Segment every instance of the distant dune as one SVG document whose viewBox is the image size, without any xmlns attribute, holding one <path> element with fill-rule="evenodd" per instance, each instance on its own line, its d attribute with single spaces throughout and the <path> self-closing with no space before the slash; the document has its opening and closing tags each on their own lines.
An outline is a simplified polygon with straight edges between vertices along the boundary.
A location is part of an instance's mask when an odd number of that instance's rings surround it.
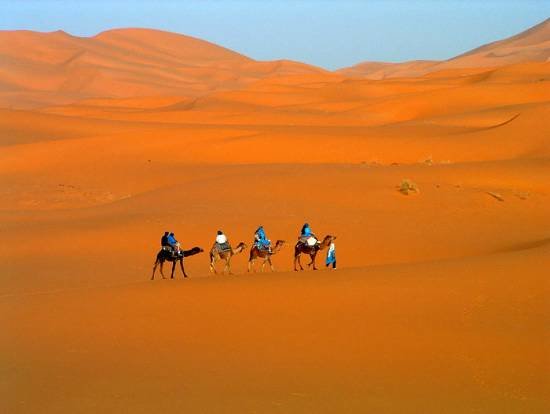
<svg viewBox="0 0 550 414">
<path fill-rule="evenodd" d="M 336 73 L 346 76 L 363 78 L 377 80 L 394 77 L 410 77 L 419 76 L 426 73 L 431 67 L 438 63 L 438 61 L 422 60 L 412 61 L 399 63 L 379 62 L 363 62 L 348 68 L 337 70 Z"/>
<path fill-rule="evenodd" d="M 0 31 L 0 106 L 30 107 L 73 102 L 80 99 L 100 97 L 104 98 L 166 95 L 197 96 L 214 90 L 235 88 L 264 77 L 308 73 L 325 73 L 322 69 L 301 63 L 284 60 L 271 62 L 258 62 L 240 54 L 205 41 L 183 35 L 150 29 L 118 29 L 106 31 L 90 38 L 76 37 L 61 31 L 46 33 L 27 31 Z"/>
<path fill-rule="evenodd" d="M 84 99 L 97 98 L 128 98 L 156 96 L 176 96 L 192 98 L 218 91 L 239 89 L 259 80 L 276 77 L 315 75 L 327 81 L 348 77 L 375 79 L 420 76 L 432 72 L 461 68 L 495 67 L 524 62 L 546 62 L 550 55 L 550 19 L 532 28 L 510 38 L 483 46 L 447 61 L 415 61 L 400 63 L 364 62 L 332 73 L 307 64 L 285 60 L 260 62 L 230 50 L 193 37 L 151 29 L 118 29 L 106 31 L 92 37 L 76 37 L 61 31 L 46 33 L 27 31 L 0 31 L 0 107 L 31 108 L 71 103 Z"/>
<path fill-rule="evenodd" d="M 399 63 L 375 62 L 365 62 L 346 68 L 335 71 L 344 76 L 361 77 L 369 79 L 379 79 L 401 77 L 414 77 L 433 72 L 453 68 L 495 67 L 524 62 L 547 62 L 550 58 L 550 18 L 541 23 L 521 33 L 506 39 L 494 42 L 480 47 L 445 61 L 415 61 Z"/>
</svg>

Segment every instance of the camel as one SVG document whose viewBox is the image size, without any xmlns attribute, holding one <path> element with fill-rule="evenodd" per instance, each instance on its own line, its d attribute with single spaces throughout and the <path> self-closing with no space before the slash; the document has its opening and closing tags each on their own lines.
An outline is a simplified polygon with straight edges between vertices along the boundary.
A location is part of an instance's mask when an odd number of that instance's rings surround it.
<svg viewBox="0 0 550 414">
<path fill-rule="evenodd" d="M 210 271 L 216 274 L 215 264 L 217 260 L 225 260 L 225 266 L 223 270 L 223 274 L 228 270 L 228 274 L 232 274 L 230 262 L 232 257 L 242 252 L 247 246 L 244 242 L 240 242 L 235 249 L 231 248 L 220 252 L 217 247 L 215 242 L 210 252 Z"/>
<path fill-rule="evenodd" d="M 259 249 L 255 244 L 251 247 L 248 265 L 248 272 L 250 272 L 257 258 L 261 258 L 264 259 L 261 266 L 261 270 L 263 273 L 265 265 L 269 263 L 272 272 L 274 271 L 274 267 L 271 260 L 271 256 L 279 252 L 282 247 L 286 242 L 283 240 L 277 240 L 274 247 L 271 252 L 264 249 Z"/>
<path fill-rule="evenodd" d="M 297 271 L 296 264 L 300 265 L 300 270 L 304 270 L 301 264 L 300 257 L 301 254 L 305 254 L 310 256 L 311 260 L 307 267 L 313 266 L 313 270 L 318 270 L 315 265 L 316 256 L 319 251 L 329 247 L 333 240 L 335 240 L 337 236 L 327 235 L 324 239 L 313 246 L 310 246 L 305 243 L 298 241 L 295 247 L 294 260 L 294 270 Z"/>
<path fill-rule="evenodd" d="M 160 263 L 160 273 L 163 279 L 167 279 L 166 278 L 163 273 L 163 265 L 165 261 L 172 262 L 171 279 L 173 279 L 175 270 L 176 262 L 179 262 L 184 277 L 187 278 L 188 276 L 185 271 L 183 264 L 183 258 L 197 254 L 203 252 L 203 249 L 199 247 L 193 247 L 192 249 L 183 251 L 181 256 L 173 256 L 171 252 L 161 249 L 157 255 L 155 263 L 153 269 L 151 280 L 153 280 L 155 275 L 156 268 Z"/>
</svg>

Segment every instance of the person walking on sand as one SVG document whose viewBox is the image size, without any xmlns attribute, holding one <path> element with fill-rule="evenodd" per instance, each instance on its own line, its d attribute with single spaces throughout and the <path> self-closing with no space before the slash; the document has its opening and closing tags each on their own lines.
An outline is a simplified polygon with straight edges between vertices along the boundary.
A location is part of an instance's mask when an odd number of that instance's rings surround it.
<svg viewBox="0 0 550 414">
<path fill-rule="evenodd" d="M 332 264 L 332 269 L 336 269 L 336 263 L 335 244 L 333 240 L 330 245 L 327 253 L 326 262 L 326 267 L 329 268 Z"/>
</svg>

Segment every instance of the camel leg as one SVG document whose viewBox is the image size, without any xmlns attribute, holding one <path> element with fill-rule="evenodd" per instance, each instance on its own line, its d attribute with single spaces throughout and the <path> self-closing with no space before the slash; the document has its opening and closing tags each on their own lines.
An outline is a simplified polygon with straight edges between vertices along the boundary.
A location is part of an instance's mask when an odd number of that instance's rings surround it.
<svg viewBox="0 0 550 414">
<path fill-rule="evenodd" d="M 158 259 L 157 259 L 154 264 L 151 280 L 154 280 L 155 273 L 158 263 L 159 263 Z"/>
<path fill-rule="evenodd" d="M 227 270 L 227 274 L 231 275 L 232 274 L 230 262 L 231 260 L 231 256 L 226 259 L 226 264 L 224 268 L 224 272 L 225 274 Z"/>
<path fill-rule="evenodd" d="M 300 269 L 300 270 L 304 270 L 301 264 L 300 253 L 298 253 L 295 257 L 295 261 L 294 270 L 297 271 L 296 266 L 296 262 L 299 265 Z"/>
<path fill-rule="evenodd" d="M 255 259 L 254 250 L 252 249 L 250 253 L 249 258 L 247 272 L 250 272 L 252 269 L 253 264 L 254 266 Z"/>
<path fill-rule="evenodd" d="M 311 259 L 311 263 L 309 263 L 309 264 L 308 266 L 314 265 L 313 266 L 313 270 L 319 270 L 316 268 L 315 261 L 317 253 L 318 252 L 313 252 L 315 253 L 310 254 Z"/>
<path fill-rule="evenodd" d="M 263 259 L 265 260 L 262 262 L 261 269 L 262 274 L 264 271 L 265 265 L 267 261 L 267 259 Z"/>
<path fill-rule="evenodd" d="M 159 269 L 162 277 L 164 279 L 166 279 L 165 274 L 164 276 L 163 269 L 164 261 L 160 261 L 160 265 Z"/>
<path fill-rule="evenodd" d="M 211 256 L 210 267 L 210 272 L 215 274 L 217 273 L 215 267 L 215 263 L 216 259 L 215 256 Z"/>
<path fill-rule="evenodd" d="M 274 267 L 271 260 L 271 257 L 268 257 L 267 260 L 270 266 L 272 272 L 274 272 Z"/>
<path fill-rule="evenodd" d="M 182 271 L 184 278 L 187 278 L 188 277 L 185 271 L 183 264 L 183 260 L 179 259 L 180 267 Z"/>
<path fill-rule="evenodd" d="M 318 270 L 318 268 L 316 266 L 316 257 L 318 253 L 318 252 L 317 250 L 314 254 L 312 261 L 313 259 L 313 270 Z"/>
<path fill-rule="evenodd" d="M 172 263 L 171 278 L 172 279 L 174 279 L 174 274 L 176 263 L 175 259 Z"/>
</svg>

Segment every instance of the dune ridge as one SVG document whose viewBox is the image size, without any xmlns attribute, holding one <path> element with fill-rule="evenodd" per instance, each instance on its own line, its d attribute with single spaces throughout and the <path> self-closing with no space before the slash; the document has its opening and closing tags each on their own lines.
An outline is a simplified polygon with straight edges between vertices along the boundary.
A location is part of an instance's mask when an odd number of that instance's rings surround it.
<svg viewBox="0 0 550 414">
<path fill-rule="evenodd" d="M 405 77 L 415 77 L 434 72 L 457 68 L 497 67 L 526 62 L 548 62 L 550 58 L 550 17 L 540 23 L 514 36 L 488 44 L 479 47 L 444 61 L 436 61 L 422 60 L 398 63 L 374 62 L 362 62 L 353 66 L 337 70 L 336 72 L 344 76 L 359 77 L 370 79 L 379 79 Z"/>
<path fill-rule="evenodd" d="M 483 46 L 443 62 L 422 60 L 400 63 L 366 62 L 331 72 L 303 63 L 284 60 L 269 62 L 260 62 L 233 51 L 193 37 L 158 30 L 133 28 L 108 30 L 91 37 L 75 37 L 63 31 L 44 33 L 23 30 L 15 31 L 0 31 L 0 106 L 16 108 L 35 108 L 58 104 L 66 104 L 93 98 L 120 98 L 156 96 L 178 96 L 190 98 L 206 95 L 221 90 L 237 90 L 263 79 L 308 76 L 316 75 L 323 82 L 331 82 L 345 77 L 373 79 L 412 77 L 454 69 L 498 67 L 527 62 L 546 62 L 550 56 L 550 20 L 548 19 L 538 25 L 515 36 Z"/>
<path fill-rule="evenodd" d="M 238 53 L 202 40 L 183 35 L 151 29 L 113 29 L 91 37 L 76 37 L 62 31 L 47 33 L 27 31 L 0 31 L 0 105 L 15 107 L 34 107 L 57 103 L 67 103 L 88 98 L 127 97 L 165 95 L 196 96 L 214 90 L 236 88 L 266 76 L 273 76 L 304 73 L 324 73 L 322 69 L 297 62 L 285 60 L 270 62 L 258 62 Z"/>
</svg>

